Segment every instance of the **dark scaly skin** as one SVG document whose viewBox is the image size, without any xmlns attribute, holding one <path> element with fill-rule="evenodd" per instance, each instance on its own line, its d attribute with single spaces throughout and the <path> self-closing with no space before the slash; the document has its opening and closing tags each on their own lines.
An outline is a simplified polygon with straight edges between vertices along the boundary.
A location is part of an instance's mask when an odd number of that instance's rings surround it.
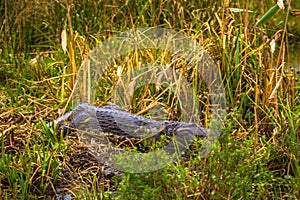
<svg viewBox="0 0 300 200">
<path fill-rule="evenodd" d="M 68 113 L 64 116 L 56 120 L 56 122 L 60 123 L 68 119 L 73 114 L 73 119 L 70 125 L 63 125 L 58 128 L 58 134 L 62 131 L 67 134 L 70 128 L 75 128 L 80 131 L 91 132 L 96 133 L 109 133 L 114 135 L 123 136 L 130 138 L 141 138 L 152 137 L 159 138 L 160 134 L 169 135 L 175 134 L 181 130 L 186 130 L 191 129 L 192 135 L 200 137 L 207 137 L 208 133 L 206 129 L 195 123 L 191 123 L 172 121 L 164 120 L 166 121 L 159 121 L 151 119 L 146 118 L 132 114 L 123 110 L 119 107 L 113 104 L 108 106 L 101 107 L 97 107 L 86 103 L 81 103 L 71 112 L 73 113 Z"/>
</svg>

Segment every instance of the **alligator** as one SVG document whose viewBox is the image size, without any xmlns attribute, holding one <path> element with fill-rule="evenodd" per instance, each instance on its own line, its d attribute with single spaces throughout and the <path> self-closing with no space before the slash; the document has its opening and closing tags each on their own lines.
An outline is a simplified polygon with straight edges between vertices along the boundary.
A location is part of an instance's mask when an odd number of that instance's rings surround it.
<svg viewBox="0 0 300 200">
<path fill-rule="evenodd" d="M 209 132 L 203 127 L 195 123 L 172 121 L 167 120 L 161 121 L 147 118 L 130 113 L 126 111 L 114 104 L 106 105 L 108 106 L 99 107 L 86 103 L 80 103 L 71 111 L 54 121 L 57 123 L 57 134 L 63 133 L 65 134 L 69 132 L 73 129 L 86 132 L 92 132 L 93 134 L 106 133 L 123 137 L 140 139 L 152 137 L 159 139 L 161 135 L 173 136 L 182 131 L 189 131 L 194 136 L 207 138 Z M 70 124 L 63 124 L 63 122 L 72 119 Z"/>
</svg>

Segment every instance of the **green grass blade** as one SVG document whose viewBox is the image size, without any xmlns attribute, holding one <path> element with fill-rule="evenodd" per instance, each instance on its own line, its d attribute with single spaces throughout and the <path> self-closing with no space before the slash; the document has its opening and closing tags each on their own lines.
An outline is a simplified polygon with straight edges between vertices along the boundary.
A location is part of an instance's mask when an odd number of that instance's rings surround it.
<svg viewBox="0 0 300 200">
<path fill-rule="evenodd" d="M 277 4 L 275 5 L 266 12 L 264 16 L 263 14 L 263 17 L 259 19 L 259 20 L 256 25 L 258 26 L 265 23 L 266 22 L 272 18 L 270 17 L 273 17 L 276 12 L 280 9 L 278 5 Z"/>
</svg>

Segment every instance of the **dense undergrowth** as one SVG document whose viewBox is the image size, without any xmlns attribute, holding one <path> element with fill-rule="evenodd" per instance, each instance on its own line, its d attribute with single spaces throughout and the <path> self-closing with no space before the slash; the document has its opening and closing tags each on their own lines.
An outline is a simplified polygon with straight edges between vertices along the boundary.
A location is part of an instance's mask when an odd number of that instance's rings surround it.
<svg viewBox="0 0 300 200">
<path fill-rule="evenodd" d="M 290 65 L 290 47 L 299 42 L 300 32 L 297 22 L 298 16 L 292 16 L 286 9 L 278 11 L 274 17 L 259 27 L 255 24 L 275 2 L 239 1 L 148 1 L 53 1 L 38 0 L 28 1 L 16 1 L 2 0 L 0 19 L 3 23 L 0 29 L 0 130 L 1 134 L 0 183 L 0 196 L 4 199 L 55 199 L 67 194 L 76 199 L 266 199 L 296 199 L 300 197 L 299 136 L 300 116 L 299 79 L 295 66 Z M 72 108 L 71 95 L 77 71 L 85 57 L 97 44 L 116 33 L 138 27 L 162 27 L 184 32 L 188 36 L 198 41 L 209 53 L 218 66 L 226 92 L 227 114 L 221 136 L 208 156 L 200 158 L 197 153 L 197 140 L 195 149 L 187 152 L 180 160 L 161 170 L 143 174 L 134 174 L 126 173 L 122 176 L 112 176 L 87 150 L 80 142 L 76 132 L 61 138 L 55 134 L 55 128 L 46 125 Z M 96 99 L 99 106 L 111 101 L 114 87 L 118 79 L 118 66 L 122 67 L 124 73 L 129 69 L 140 65 L 140 62 L 169 64 L 172 60 L 170 55 L 150 50 L 132 52 L 116 61 L 100 82 Z M 209 102 L 204 94 L 206 90 L 205 85 L 199 83 L 191 66 L 179 62 L 176 67 L 196 89 L 197 96 L 201 102 L 201 123 L 205 126 L 209 125 Z M 133 112 L 138 113 L 153 103 L 157 103 L 150 86 L 140 90 L 129 108 Z M 178 120 L 177 103 L 173 94 L 167 93 L 163 95 L 160 104 L 169 108 L 168 118 Z M 67 54 L 63 50 L 61 44 L 61 34 L 64 30 L 67 34 Z M 274 51 L 269 47 L 273 38 L 276 45 Z M 292 8 L 299 8 L 295 1 L 291 1 Z M 249 11 L 234 10 L 229 8 L 241 8 Z"/>
</svg>

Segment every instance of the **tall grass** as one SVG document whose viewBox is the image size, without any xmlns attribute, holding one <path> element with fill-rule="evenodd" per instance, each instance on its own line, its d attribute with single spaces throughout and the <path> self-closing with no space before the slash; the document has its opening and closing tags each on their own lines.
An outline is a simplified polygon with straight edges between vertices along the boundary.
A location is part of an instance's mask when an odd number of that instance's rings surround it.
<svg viewBox="0 0 300 200">
<path fill-rule="evenodd" d="M 298 16 L 292 18 L 287 10 L 279 10 L 271 19 L 260 26 L 256 26 L 257 21 L 274 5 L 273 1 L 169 1 L 87 1 L 68 0 L 48 1 L 43 0 L 23 1 L 3 0 L 0 9 L 0 18 L 3 23 L 0 29 L 0 93 L 1 97 L 0 110 L 1 153 L 0 164 L 0 195 L 5 199 L 43 199 L 51 196 L 68 194 L 78 199 L 101 199 L 106 198 L 129 199 L 239 199 L 247 198 L 274 199 L 286 198 L 295 199 L 300 196 L 299 139 L 299 121 L 300 115 L 299 82 L 290 64 L 289 45 L 299 39 L 299 27 L 295 25 Z M 160 171 L 140 175 L 125 173 L 122 178 L 116 176 L 112 179 L 110 174 L 104 171 L 104 167 L 80 144 L 76 132 L 66 137 L 56 135 L 54 128 L 45 125 L 71 108 L 71 95 L 76 75 L 81 63 L 91 49 L 105 39 L 119 32 L 132 28 L 158 26 L 182 31 L 190 37 L 197 40 L 209 53 L 218 65 L 225 87 L 228 112 L 226 124 L 222 134 L 212 153 L 205 158 L 198 158 L 197 151 L 189 150 L 181 160 Z M 170 64 L 171 54 L 149 50 L 139 52 L 133 52 L 118 59 L 108 70 L 105 77 L 99 82 L 97 104 L 105 104 L 111 100 L 114 87 L 118 79 L 117 68 L 121 66 L 124 74 L 128 69 L 139 66 L 141 62 Z M 135 100 L 129 109 L 134 112 L 144 114 L 150 104 L 156 105 L 159 98 L 164 100 L 159 104 L 169 106 L 168 117 L 172 119 L 178 119 L 180 114 L 175 96 L 166 88 L 159 94 L 149 85 L 136 92 Z M 183 73 L 196 89 L 197 96 L 202 103 L 201 124 L 208 125 L 209 105 L 205 92 L 207 88 L 194 73 L 193 68 L 180 61 L 174 67 Z M 67 53 L 61 49 L 61 32 L 66 31 Z M 269 46 L 273 38 L 276 45 L 273 52 Z M 299 3 L 291 1 L 292 8 L 299 8 Z M 195 141 L 193 146 L 196 150 L 200 143 Z M 249 11 L 234 10 L 229 8 L 241 8 Z"/>
</svg>

